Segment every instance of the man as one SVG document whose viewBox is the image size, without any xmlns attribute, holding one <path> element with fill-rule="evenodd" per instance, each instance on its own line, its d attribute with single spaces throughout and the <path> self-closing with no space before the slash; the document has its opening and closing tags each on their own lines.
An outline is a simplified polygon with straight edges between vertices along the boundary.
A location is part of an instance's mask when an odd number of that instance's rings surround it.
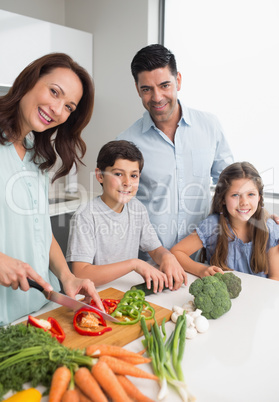
<svg viewBox="0 0 279 402">
<path fill-rule="evenodd" d="M 194 230 L 197 224 L 208 215 L 210 203 L 210 189 L 211 179 L 215 185 L 220 173 L 228 165 L 233 162 L 233 157 L 220 125 L 216 117 L 210 114 L 188 108 L 179 101 L 177 94 L 181 87 L 182 76 L 177 70 L 176 61 L 174 55 L 162 45 L 155 44 L 143 48 L 134 57 L 131 64 L 131 68 L 138 93 L 146 110 L 142 118 L 137 121 L 117 138 L 131 141 L 138 146 L 144 157 L 144 167 L 141 174 L 140 185 L 137 196 L 147 209 L 152 223 L 164 247 L 168 249 Z"/>
</svg>

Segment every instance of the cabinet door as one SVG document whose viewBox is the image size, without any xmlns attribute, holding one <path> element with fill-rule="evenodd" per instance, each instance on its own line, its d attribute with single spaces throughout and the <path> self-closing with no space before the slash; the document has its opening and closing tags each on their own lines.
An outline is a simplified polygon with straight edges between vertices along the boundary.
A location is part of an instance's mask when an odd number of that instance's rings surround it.
<svg viewBox="0 0 279 402">
<path fill-rule="evenodd" d="M 19 73 L 31 62 L 39 57 L 52 52 L 63 52 L 68 54 L 81 65 L 92 75 L 93 36 L 89 33 L 63 26 L 5 11 L 0 9 L 0 53 L 1 57 L 0 70 L 0 87 L 10 86 Z"/>
</svg>

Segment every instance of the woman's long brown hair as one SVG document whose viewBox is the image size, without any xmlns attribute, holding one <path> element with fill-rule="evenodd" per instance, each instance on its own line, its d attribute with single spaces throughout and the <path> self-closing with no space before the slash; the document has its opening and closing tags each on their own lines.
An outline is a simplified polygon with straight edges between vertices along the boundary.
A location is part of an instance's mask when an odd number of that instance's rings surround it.
<svg viewBox="0 0 279 402">
<path fill-rule="evenodd" d="M 58 153 L 62 161 L 62 165 L 53 177 L 53 181 L 67 174 L 73 165 L 79 164 L 86 151 L 86 145 L 81 136 L 83 130 L 89 122 L 93 112 L 94 100 L 94 85 L 92 79 L 86 70 L 77 63 L 69 56 L 63 53 L 51 53 L 40 58 L 34 61 L 25 68 L 15 80 L 8 93 L 0 98 L 0 144 L 5 144 L 8 140 L 13 141 L 20 137 L 20 120 L 19 103 L 23 96 L 32 89 L 40 78 L 57 68 L 67 68 L 73 71 L 80 79 L 83 87 L 83 95 L 76 109 L 63 124 L 46 130 L 42 132 L 33 131 L 34 140 L 33 151 L 34 149 L 33 161 L 39 164 L 39 168 L 43 171 L 48 170 L 55 165 Z"/>
<path fill-rule="evenodd" d="M 247 162 L 238 162 L 230 165 L 222 171 L 215 189 L 210 214 L 219 214 L 219 229 L 217 243 L 215 251 L 210 261 L 210 264 L 220 267 L 225 270 L 229 269 L 226 263 L 228 252 L 228 245 L 229 241 L 233 241 L 234 237 L 228 225 L 232 227 L 230 217 L 225 204 L 225 196 L 233 180 L 245 178 L 251 180 L 256 186 L 259 192 L 260 198 L 257 209 L 253 216 L 248 220 L 249 231 L 253 245 L 252 254 L 250 264 L 252 271 L 255 273 L 264 272 L 266 275 L 268 271 L 268 264 L 266 248 L 269 236 L 269 234 L 266 223 L 266 214 L 264 209 L 263 196 L 263 182 L 258 172 L 253 165 Z M 205 254 L 203 249 L 202 257 L 202 261 L 205 262 Z"/>
</svg>

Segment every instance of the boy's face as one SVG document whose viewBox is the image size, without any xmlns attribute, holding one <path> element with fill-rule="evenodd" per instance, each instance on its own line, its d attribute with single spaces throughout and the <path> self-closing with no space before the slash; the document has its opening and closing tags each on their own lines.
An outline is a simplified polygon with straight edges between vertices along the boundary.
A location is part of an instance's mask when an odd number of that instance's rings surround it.
<svg viewBox="0 0 279 402">
<path fill-rule="evenodd" d="M 138 161 L 132 161 L 124 159 L 117 159 L 112 167 L 107 167 L 103 173 L 97 168 L 95 171 L 97 180 L 103 184 L 103 193 L 101 197 L 102 199 L 110 208 L 119 213 L 122 211 L 124 204 L 128 203 L 136 194 L 138 189 L 140 176 L 139 165 Z"/>
</svg>

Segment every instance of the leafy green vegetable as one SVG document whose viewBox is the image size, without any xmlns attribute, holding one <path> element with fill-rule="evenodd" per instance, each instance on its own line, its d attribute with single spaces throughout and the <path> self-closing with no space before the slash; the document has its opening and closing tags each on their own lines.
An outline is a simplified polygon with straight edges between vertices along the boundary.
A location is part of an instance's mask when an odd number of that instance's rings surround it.
<svg viewBox="0 0 279 402">
<path fill-rule="evenodd" d="M 26 326 L 22 324 L 8 326 L 5 328 L 0 328 L 0 401 L 9 390 L 18 391 L 22 390 L 23 384 L 30 381 L 32 388 L 40 384 L 47 388 L 46 392 L 47 394 L 51 383 L 52 376 L 57 367 L 61 365 L 65 365 L 70 368 L 74 368 L 78 365 L 82 365 L 91 367 L 93 360 L 84 354 L 84 350 L 67 348 L 61 344 L 47 332 L 41 329 L 31 326 Z"/>
<path fill-rule="evenodd" d="M 197 309 L 202 310 L 202 315 L 209 319 L 214 319 L 218 318 L 231 309 L 231 300 L 225 283 L 214 275 L 215 276 L 207 276 L 201 279 L 199 278 L 194 281 L 189 287 L 189 291 L 194 297 L 194 303 Z"/>
<path fill-rule="evenodd" d="M 238 297 L 238 296 L 242 289 L 241 283 L 241 279 L 232 272 L 228 272 L 223 274 L 221 273 L 216 273 L 214 276 L 221 280 L 226 284 L 229 295 L 231 299 Z"/>
</svg>

